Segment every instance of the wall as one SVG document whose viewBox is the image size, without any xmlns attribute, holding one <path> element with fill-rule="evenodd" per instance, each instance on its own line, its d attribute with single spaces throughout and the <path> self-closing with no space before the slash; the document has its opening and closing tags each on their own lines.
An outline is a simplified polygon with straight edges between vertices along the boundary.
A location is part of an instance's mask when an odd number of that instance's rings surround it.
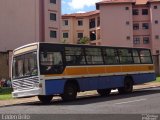
<svg viewBox="0 0 160 120">
<path fill-rule="evenodd" d="M 40 38 L 39 33 L 39 0 L 0 0 L 0 42 L 0 51 L 12 50 L 18 47 L 28 43 L 35 42 L 39 41 Z"/>
<path fill-rule="evenodd" d="M 152 26 L 151 30 L 152 28 L 151 32 L 152 44 L 152 52 L 154 55 L 157 54 L 156 52 L 158 49 L 160 54 L 160 14 L 159 16 L 160 10 L 160 3 L 151 3 L 150 7 L 151 19 L 151 28 Z M 158 24 L 155 24 L 155 20 L 158 20 Z M 159 37 L 159 39 L 156 39 L 155 36 L 158 35 Z M 156 9 L 154 9 L 154 5 L 155 6 L 159 7 Z"/>
<path fill-rule="evenodd" d="M 45 35 L 44 40 L 45 38 L 44 42 L 52 42 L 56 43 L 60 42 L 60 37 L 61 35 L 60 33 L 61 29 L 60 31 L 61 27 L 61 0 L 57 0 L 56 3 L 57 4 L 50 4 L 50 0 L 44 0 L 44 30 L 45 34 L 44 37 Z M 50 30 L 58 31 L 57 32 L 57 38 L 50 38 Z M 56 17 L 56 21 L 50 20 L 50 13 L 53 13 L 51 12 L 55 13 L 57 18 Z"/>
<path fill-rule="evenodd" d="M 0 69 L 1 67 L 0 72 L 0 79 L 4 78 L 7 79 L 9 78 L 9 52 L 0 52 Z"/>
<path fill-rule="evenodd" d="M 75 38 L 75 18 L 74 17 L 70 17 L 68 18 L 67 16 L 66 18 L 62 18 L 62 23 L 61 24 L 62 26 L 61 39 L 62 44 L 63 42 L 68 43 L 76 43 Z M 63 38 L 63 33 L 64 33 L 67 32 L 68 34 L 68 38 Z M 64 23 L 64 20 L 68 20 L 68 26 L 64 25 L 63 21 Z"/>
<path fill-rule="evenodd" d="M 101 33 L 102 45 L 113 46 L 122 46 L 133 47 L 133 27 L 132 18 L 132 4 L 128 3 L 129 4 L 105 4 L 100 6 L 100 19 L 101 23 L 100 27 L 101 29 Z M 129 7 L 129 10 L 125 10 L 126 7 Z M 127 21 L 129 21 L 129 25 L 126 24 Z M 131 38 L 127 39 L 127 37 L 128 36 Z"/>
</svg>

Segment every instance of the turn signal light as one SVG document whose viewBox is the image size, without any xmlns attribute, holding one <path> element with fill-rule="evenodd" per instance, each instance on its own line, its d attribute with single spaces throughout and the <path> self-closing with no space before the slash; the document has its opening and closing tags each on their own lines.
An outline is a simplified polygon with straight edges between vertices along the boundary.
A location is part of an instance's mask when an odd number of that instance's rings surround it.
<svg viewBox="0 0 160 120">
<path fill-rule="evenodd" d="M 39 83 L 39 88 L 42 88 L 42 83 Z"/>
</svg>

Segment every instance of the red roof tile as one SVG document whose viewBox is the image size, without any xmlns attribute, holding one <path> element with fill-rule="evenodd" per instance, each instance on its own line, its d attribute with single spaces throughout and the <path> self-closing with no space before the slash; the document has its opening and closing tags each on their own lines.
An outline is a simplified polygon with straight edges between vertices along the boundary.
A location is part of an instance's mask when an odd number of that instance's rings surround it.
<svg viewBox="0 0 160 120">
<path fill-rule="evenodd" d="M 103 1 L 96 3 L 99 4 L 106 4 L 109 3 L 107 4 L 118 3 L 135 3 L 135 0 L 103 0 Z"/>
<path fill-rule="evenodd" d="M 147 4 L 147 2 L 160 2 L 160 0 L 101 0 L 103 1 L 96 3 L 99 4 L 108 4 L 106 3 L 110 4 L 121 3 L 135 3 L 136 5 Z"/>
<path fill-rule="evenodd" d="M 136 0 L 136 5 L 138 5 L 147 4 L 148 0 Z"/>
<path fill-rule="evenodd" d="M 100 12 L 99 10 L 94 10 L 96 11 L 92 11 L 83 13 L 79 13 L 67 14 L 62 15 L 62 17 L 85 17 L 97 14 L 101 13 Z"/>
<path fill-rule="evenodd" d="M 160 2 L 160 0 L 149 0 L 149 2 Z"/>
</svg>

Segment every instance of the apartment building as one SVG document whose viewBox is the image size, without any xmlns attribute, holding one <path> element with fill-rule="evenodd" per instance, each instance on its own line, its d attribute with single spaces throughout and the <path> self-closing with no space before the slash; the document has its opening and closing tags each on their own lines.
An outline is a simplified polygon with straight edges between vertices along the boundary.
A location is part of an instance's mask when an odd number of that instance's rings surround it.
<svg viewBox="0 0 160 120">
<path fill-rule="evenodd" d="M 89 37 L 90 40 L 90 44 L 97 45 L 117 46 L 126 47 L 141 47 L 148 48 L 152 49 L 152 53 L 155 55 L 160 53 L 160 16 L 158 15 L 160 12 L 160 0 L 103 0 L 100 2 L 96 3 L 97 10 L 95 11 L 88 12 L 84 13 L 78 13 L 72 14 L 62 15 L 62 35 L 61 41 L 65 41 L 67 43 L 77 43 L 78 40 L 84 36 Z"/>
<path fill-rule="evenodd" d="M 100 17 L 101 25 L 100 23 L 101 33 L 101 37 L 102 43 L 100 43 L 104 45 L 115 46 L 120 46 L 137 47 L 141 47 L 148 48 L 152 49 L 152 53 L 155 55 L 160 53 L 160 14 L 159 16 L 160 10 L 160 0 L 113 0 L 109 1 L 104 0 L 96 4 L 97 9 L 100 10 Z"/>
<path fill-rule="evenodd" d="M 0 51 L 3 51 L 12 50 L 22 45 L 34 42 L 59 42 L 60 36 L 60 29 L 61 9 L 61 0 L 0 0 Z"/>
<path fill-rule="evenodd" d="M 0 0 L 0 64 L 4 69 L 0 71 L 0 79 L 2 78 L 6 78 L 10 77 L 10 70 L 11 62 L 12 50 L 18 47 L 29 43 L 36 42 L 56 42 L 54 43 L 60 42 L 60 32 L 61 24 L 60 26 L 61 16 L 61 0 Z"/>
<path fill-rule="evenodd" d="M 90 44 L 99 45 L 101 43 L 100 34 L 100 21 L 99 10 L 94 10 L 96 11 L 92 11 L 84 13 L 80 13 L 68 14 L 62 15 L 62 27 L 61 42 L 63 42 L 73 44 L 77 44 L 81 38 L 86 37 L 90 39 Z"/>
</svg>

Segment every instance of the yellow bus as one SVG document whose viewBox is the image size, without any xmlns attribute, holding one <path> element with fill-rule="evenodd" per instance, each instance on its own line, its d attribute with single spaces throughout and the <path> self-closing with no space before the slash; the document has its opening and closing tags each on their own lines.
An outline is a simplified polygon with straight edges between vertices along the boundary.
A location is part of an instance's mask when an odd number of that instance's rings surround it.
<svg viewBox="0 0 160 120">
<path fill-rule="evenodd" d="M 38 96 L 39 100 L 45 103 L 49 103 L 55 95 L 60 95 L 64 101 L 68 101 L 76 99 L 77 93 L 83 91 L 97 90 L 98 93 L 102 96 L 106 96 L 110 93 L 112 89 L 118 89 L 119 93 L 131 93 L 133 90 L 133 85 L 149 82 L 155 80 L 156 77 L 153 63 L 151 53 L 149 49 L 139 48 L 133 48 L 113 47 L 101 46 L 79 45 L 64 44 L 44 43 L 33 43 L 18 48 L 14 50 L 13 54 L 12 67 L 12 73 L 13 97 L 23 97 Z"/>
</svg>

